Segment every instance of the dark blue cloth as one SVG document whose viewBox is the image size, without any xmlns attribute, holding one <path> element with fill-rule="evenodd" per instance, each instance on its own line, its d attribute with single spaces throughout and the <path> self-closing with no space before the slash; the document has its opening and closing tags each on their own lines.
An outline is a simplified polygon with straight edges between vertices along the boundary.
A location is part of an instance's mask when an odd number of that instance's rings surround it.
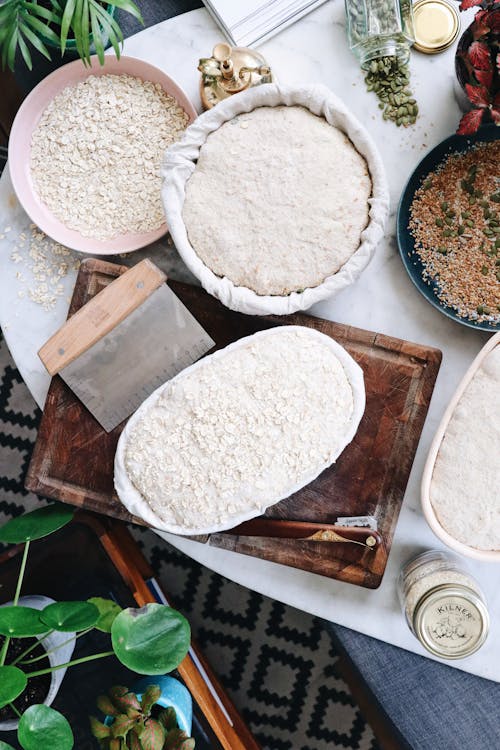
<svg viewBox="0 0 500 750">
<path fill-rule="evenodd" d="M 328 624 L 328 628 L 337 646 L 349 659 L 371 693 L 374 701 L 390 720 L 399 734 L 402 750 L 500 750 L 500 684 L 461 671 L 334 624 Z"/>
</svg>

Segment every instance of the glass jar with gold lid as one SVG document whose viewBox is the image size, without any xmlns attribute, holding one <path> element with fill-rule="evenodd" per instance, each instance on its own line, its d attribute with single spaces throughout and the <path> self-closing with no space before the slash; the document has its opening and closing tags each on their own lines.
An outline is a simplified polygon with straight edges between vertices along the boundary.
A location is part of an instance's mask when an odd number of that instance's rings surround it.
<svg viewBox="0 0 500 750">
<path fill-rule="evenodd" d="M 410 560 L 402 569 L 398 583 L 398 593 L 409 628 L 427 650 L 444 659 L 459 659 L 470 655 L 479 649 L 487 638 L 489 627 L 489 617 L 484 597 L 477 582 L 466 570 L 458 559 L 448 553 L 438 550 L 429 550 Z"/>
</svg>

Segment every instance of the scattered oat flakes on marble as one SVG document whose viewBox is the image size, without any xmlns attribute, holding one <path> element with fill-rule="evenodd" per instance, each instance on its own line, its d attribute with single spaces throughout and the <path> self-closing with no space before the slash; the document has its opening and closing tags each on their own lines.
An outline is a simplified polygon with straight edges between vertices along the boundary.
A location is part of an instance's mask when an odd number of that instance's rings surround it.
<svg viewBox="0 0 500 750">
<path fill-rule="evenodd" d="M 67 227 L 77 230 L 84 236 L 102 240 L 130 232 L 145 232 L 159 228 L 164 221 L 161 193 L 160 167 L 165 150 L 180 137 L 188 124 L 188 116 L 173 97 L 167 94 L 160 85 L 127 75 L 90 76 L 84 81 L 64 89 L 49 104 L 32 136 L 31 155 L 31 170 L 35 187 L 42 201 Z"/>
<path fill-rule="evenodd" d="M 46 236 L 36 225 L 32 224 L 28 233 L 24 235 L 24 240 L 14 247 L 10 257 L 11 261 L 17 265 L 22 264 L 23 271 L 16 271 L 16 279 L 20 285 L 18 297 L 23 300 L 26 296 L 47 311 L 53 309 L 57 303 L 58 299 L 64 295 L 64 286 L 62 281 L 70 272 L 78 269 L 80 265 L 80 258 L 69 249 Z"/>
</svg>

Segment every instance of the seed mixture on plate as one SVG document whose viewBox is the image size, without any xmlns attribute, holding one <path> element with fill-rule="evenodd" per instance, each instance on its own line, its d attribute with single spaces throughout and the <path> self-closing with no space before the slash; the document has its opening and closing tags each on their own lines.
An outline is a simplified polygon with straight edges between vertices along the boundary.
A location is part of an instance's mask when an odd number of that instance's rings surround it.
<svg viewBox="0 0 500 750">
<path fill-rule="evenodd" d="M 409 228 L 415 240 L 415 249 L 424 265 L 423 279 L 437 282 L 436 294 L 443 303 L 451 307 L 465 320 L 500 322 L 500 178 L 498 167 L 500 160 L 500 141 L 479 144 L 465 153 L 450 155 L 435 171 L 430 173 L 416 192 L 411 208 Z"/>
<path fill-rule="evenodd" d="M 65 88 L 48 105 L 32 135 L 31 156 L 31 172 L 35 188 L 41 200 L 64 225 L 79 232 L 84 236 L 105 240 L 121 234 L 154 230 L 163 224 L 164 216 L 160 195 L 161 183 L 159 171 L 164 151 L 181 136 L 188 123 L 188 116 L 173 97 L 167 94 L 160 85 L 127 75 L 91 76 L 84 81 Z"/>
</svg>

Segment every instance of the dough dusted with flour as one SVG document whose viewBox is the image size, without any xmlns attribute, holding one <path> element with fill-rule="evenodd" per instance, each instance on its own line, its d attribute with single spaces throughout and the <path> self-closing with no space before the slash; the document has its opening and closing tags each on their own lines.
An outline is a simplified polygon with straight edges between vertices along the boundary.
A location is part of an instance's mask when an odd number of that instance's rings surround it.
<svg viewBox="0 0 500 750">
<path fill-rule="evenodd" d="M 496 346 L 486 357 L 459 400 L 450 420 L 438 452 L 430 486 L 430 499 L 440 524 L 453 537 L 466 545 L 483 550 L 500 550 L 500 346 Z"/>
<path fill-rule="evenodd" d="M 210 134 L 201 149 L 196 168 L 187 183 L 183 215 L 190 243 L 201 260 L 217 275 L 231 280 L 235 285 L 249 288 L 261 295 L 283 295 L 317 286 L 340 269 L 359 247 L 361 234 L 367 225 L 372 185 L 366 162 L 345 134 L 322 118 L 299 106 L 261 107 L 232 119 Z"/>
<path fill-rule="evenodd" d="M 216 527 L 243 513 L 258 514 L 261 509 L 287 496 L 309 482 L 333 461 L 353 436 L 364 408 L 364 392 L 361 370 L 340 346 L 324 335 L 305 327 L 280 327 L 259 333 L 202 360 L 167 383 L 130 423 L 121 439 L 117 453 L 119 469 L 115 473 L 115 484 L 119 495 L 128 507 L 137 513 L 140 507 L 125 502 L 132 494 L 127 486 L 128 481 L 163 523 L 186 529 Z"/>
</svg>

